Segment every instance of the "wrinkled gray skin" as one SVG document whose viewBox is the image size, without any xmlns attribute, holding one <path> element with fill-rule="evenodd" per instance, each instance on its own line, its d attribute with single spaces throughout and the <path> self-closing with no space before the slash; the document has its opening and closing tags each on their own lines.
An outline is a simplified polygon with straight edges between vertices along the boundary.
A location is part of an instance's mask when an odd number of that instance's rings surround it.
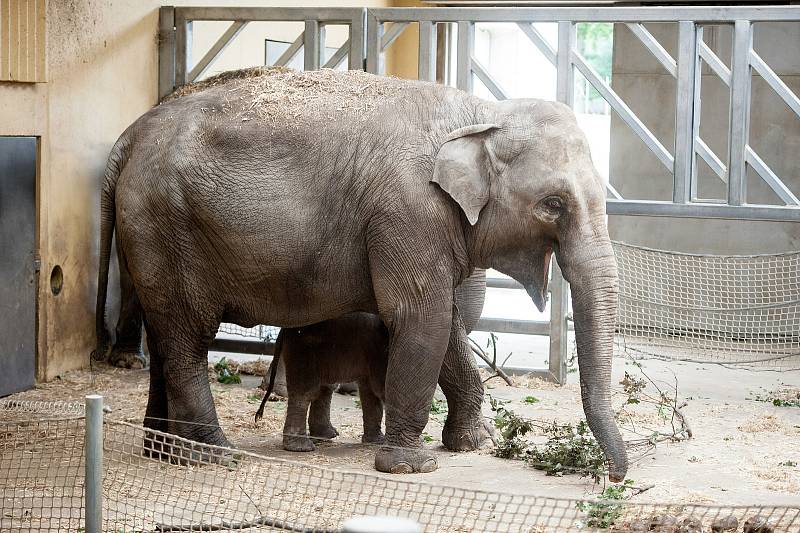
<svg viewBox="0 0 800 533">
<path fill-rule="evenodd" d="M 467 334 L 471 333 L 477 324 L 482 312 L 485 300 L 486 282 L 485 270 L 476 269 L 471 276 L 466 279 L 455 289 L 454 296 L 455 303 Z M 271 390 L 263 397 L 268 401 L 271 394 L 285 398 L 289 396 L 286 379 L 286 371 L 281 357 L 274 357 L 260 387 L 266 391 Z M 349 339 L 337 331 L 336 323 L 340 319 L 333 319 L 326 326 L 326 331 L 330 332 L 332 337 L 345 339 L 349 341 L 340 344 L 339 353 L 341 357 L 348 357 L 348 351 L 355 350 L 367 352 L 367 347 L 357 338 Z M 356 382 L 340 382 L 333 390 L 342 394 L 353 394 L 359 392 Z M 312 354 L 311 347 L 302 346 L 304 336 L 300 336 L 296 341 L 302 345 L 292 347 L 292 353 Z M 275 369 L 272 388 L 269 388 L 270 377 Z M 371 338 L 376 332 L 367 332 L 367 338 Z M 388 346 L 383 346 L 382 351 L 387 350 Z M 364 320 L 364 326 L 369 325 Z M 278 343 L 276 340 L 276 354 Z"/>
<path fill-rule="evenodd" d="M 130 276 L 127 267 L 123 261 L 118 261 L 119 269 L 120 295 L 119 293 L 120 306 L 118 319 L 116 324 L 114 341 L 112 345 L 104 325 L 102 333 L 98 338 L 98 345 L 93 355 L 93 359 L 105 361 L 116 367 L 132 369 L 141 369 L 148 366 L 148 358 L 143 349 L 143 313 Z M 121 257 L 121 252 L 118 244 L 118 257 Z"/>
<path fill-rule="evenodd" d="M 339 435 L 330 420 L 331 397 L 336 384 L 356 382 L 361 401 L 364 433 L 361 441 L 368 443 L 384 443 L 384 436 L 381 430 L 381 422 L 383 417 L 384 383 L 388 363 L 389 333 L 378 315 L 360 312 L 300 328 L 282 328 L 275 343 L 275 354 L 268 373 L 266 391 L 255 417 L 257 422 L 262 416 L 265 405 L 278 383 L 279 368 L 284 390 L 277 394 L 287 397 L 288 401 L 283 437 L 283 447 L 290 451 L 311 451 L 316 448 L 308 436 L 321 439 L 331 439 Z M 485 296 L 485 270 L 476 269 L 474 273 L 456 288 L 454 298 L 455 305 L 462 319 L 466 333 L 470 333 L 480 318 Z M 459 447 L 459 443 L 451 443 L 451 449 Z"/>
<path fill-rule="evenodd" d="M 396 473 L 431 471 L 437 467 L 434 455 L 419 444 L 438 378 L 450 383 L 445 442 L 467 441 L 475 447 L 488 437 L 481 419 L 481 395 L 451 396 L 452 390 L 481 389 L 477 368 L 463 366 L 467 344 L 460 316 L 453 308 L 453 289 L 476 268 L 495 268 L 522 283 L 539 309 L 544 307 L 550 251 L 556 253 L 566 279 L 571 283 L 582 398 L 587 421 L 609 460 L 609 478 L 619 482 L 627 471 L 627 455 L 610 406 L 612 343 L 618 288 L 616 265 L 606 226 L 604 190 L 591 160 L 588 144 L 570 109 L 560 104 L 537 100 L 488 102 L 451 88 L 426 83 L 341 73 L 342 80 L 357 79 L 365 89 L 320 92 L 312 82 L 297 87 L 304 98 L 253 101 L 254 93 L 235 80 L 159 105 L 137 120 L 120 138 L 112 152 L 103 189 L 98 312 L 103 311 L 111 238 L 116 219 L 121 250 L 144 312 L 151 359 L 150 393 L 146 415 L 147 426 L 208 443 L 227 444 L 217 418 L 206 374 L 207 349 L 221 321 L 300 328 L 354 311 L 378 313 L 390 332 L 390 344 L 385 396 L 387 446 L 376 453 L 376 469 Z M 263 115 L 247 113 L 257 105 L 273 105 Z"/>
<path fill-rule="evenodd" d="M 316 448 L 309 436 L 321 439 L 331 439 L 339 435 L 330 420 L 330 408 L 334 385 L 340 382 L 357 381 L 363 418 L 363 443 L 384 443 L 385 439 L 381 429 L 385 391 L 384 385 L 388 362 L 388 350 L 389 334 L 378 315 L 360 312 L 301 328 L 282 328 L 276 343 L 276 354 L 285 370 L 288 395 L 287 409 L 283 434 L 283 447 L 290 451 L 312 451 Z M 268 396 L 272 392 L 269 386 L 255 419 L 260 419 Z"/>
</svg>

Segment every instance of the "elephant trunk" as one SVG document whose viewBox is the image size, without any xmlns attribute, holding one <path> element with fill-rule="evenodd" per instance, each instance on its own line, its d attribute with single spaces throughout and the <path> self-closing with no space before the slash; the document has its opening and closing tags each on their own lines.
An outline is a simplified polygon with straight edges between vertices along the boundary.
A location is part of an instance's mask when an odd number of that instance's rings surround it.
<svg viewBox="0 0 800 533">
<path fill-rule="evenodd" d="M 604 452 L 609 464 L 609 479 L 614 482 L 622 481 L 627 473 L 628 461 L 625 446 L 615 420 L 610 398 L 613 341 L 618 299 L 618 277 L 615 256 L 606 232 L 600 237 L 580 244 L 580 250 L 570 251 L 563 256 L 570 259 L 565 261 L 564 276 L 572 285 L 573 310 L 583 408 L 589 426 Z"/>
</svg>

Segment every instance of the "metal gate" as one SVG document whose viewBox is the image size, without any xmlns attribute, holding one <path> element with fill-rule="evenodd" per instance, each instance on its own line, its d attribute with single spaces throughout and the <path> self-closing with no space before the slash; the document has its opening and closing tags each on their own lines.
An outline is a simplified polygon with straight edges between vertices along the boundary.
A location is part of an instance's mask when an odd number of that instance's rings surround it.
<svg viewBox="0 0 800 533">
<path fill-rule="evenodd" d="M 418 28 L 418 79 L 435 80 L 438 56 L 437 35 L 443 28 L 457 33 L 456 45 L 448 56 L 456 61 L 456 87 L 472 92 L 474 79 L 479 80 L 497 100 L 506 98 L 506 92 L 474 54 L 475 23 L 503 23 L 517 26 L 556 70 L 556 99 L 572 106 L 575 76 L 583 76 L 672 175 L 672 201 L 653 201 L 623 198 L 609 182 L 607 208 L 609 215 L 628 215 L 786 221 L 800 221 L 800 200 L 748 143 L 752 76 L 761 76 L 793 113 L 800 117 L 800 100 L 753 48 L 753 23 L 773 21 L 800 21 L 800 7 L 685 7 L 527 8 L 280 8 L 162 7 L 159 93 L 163 97 L 176 87 L 199 78 L 247 24 L 253 21 L 302 21 L 305 29 L 274 64 L 284 65 L 303 49 L 305 69 L 336 66 L 347 58 L 349 68 L 383 74 L 385 53 L 409 26 Z M 602 79 L 576 46 L 576 24 L 593 22 L 624 23 L 676 82 L 674 151 L 665 147 L 607 82 Z M 568 286 L 554 265 L 551 282 L 551 316 L 549 321 L 481 319 L 478 330 L 550 336 L 549 368 L 539 374 L 547 379 L 563 383 L 566 377 L 568 317 Z M 704 63 L 730 88 L 729 144 L 726 161 L 713 152 L 700 136 L 700 66 Z M 232 21 L 229 27 L 198 62 L 193 62 L 190 54 L 194 21 Z M 699 199 L 697 192 L 697 159 L 700 157 L 727 186 L 727 199 L 718 202 Z M 734 35 L 730 69 L 702 39 L 705 25 L 731 25 Z M 782 205 L 755 205 L 747 202 L 747 168 L 755 172 L 782 201 Z M 647 23 L 672 23 L 678 26 L 678 56 L 673 58 L 643 24 Z M 325 26 L 331 24 L 348 25 L 349 38 L 327 63 L 323 59 Z M 544 22 L 558 24 L 557 47 L 553 47 L 533 25 Z M 516 283 L 506 279 L 488 279 L 488 287 L 519 288 Z"/>
<path fill-rule="evenodd" d="M 33 387 L 35 374 L 36 314 L 36 273 L 35 260 L 36 204 L 35 199 L 36 181 L 37 139 L 33 137 L 0 137 L 0 242 L 3 248 L 0 257 L 0 397 Z"/>
</svg>

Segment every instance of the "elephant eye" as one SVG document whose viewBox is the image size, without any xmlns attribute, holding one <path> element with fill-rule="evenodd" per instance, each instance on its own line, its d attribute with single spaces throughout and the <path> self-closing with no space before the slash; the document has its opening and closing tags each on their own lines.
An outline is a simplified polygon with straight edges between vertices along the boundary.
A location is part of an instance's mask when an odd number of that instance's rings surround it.
<svg viewBox="0 0 800 533">
<path fill-rule="evenodd" d="M 549 210 L 557 212 L 561 211 L 563 207 L 562 200 L 557 197 L 549 197 L 544 200 L 544 204 Z"/>
</svg>

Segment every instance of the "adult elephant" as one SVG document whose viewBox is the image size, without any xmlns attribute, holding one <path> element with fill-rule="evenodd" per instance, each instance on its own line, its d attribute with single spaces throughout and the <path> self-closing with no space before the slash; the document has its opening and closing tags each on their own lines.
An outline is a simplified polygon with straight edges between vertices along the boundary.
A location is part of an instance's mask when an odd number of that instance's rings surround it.
<svg viewBox="0 0 800 533">
<path fill-rule="evenodd" d="M 146 413 L 148 426 L 208 443 L 227 444 L 217 419 L 206 375 L 206 353 L 220 321 L 300 327 L 358 310 L 379 313 L 391 336 L 386 389 L 386 445 L 375 454 L 378 471 L 416 472 L 436 469 L 436 457 L 419 445 L 438 377 L 453 383 L 477 385 L 480 377 L 461 367 L 466 343 L 459 313 L 453 309 L 453 289 L 476 268 L 495 268 L 522 283 L 540 310 L 545 304 L 549 258 L 554 251 L 572 290 L 583 405 L 591 429 L 605 451 L 612 481 L 624 478 L 628 460 L 610 405 L 612 344 L 617 295 L 617 270 L 606 227 L 604 190 L 592 164 L 586 140 L 567 106 L 539 100 L 514 100 L 493 104 L 452 88 L 426 83 L 379 77 L 360 72 L 304 72 L 261 68 L 227 73 L 149 111 L 125 131 L 112 150 L 103 189 L 98 311 L 102 313 L 112 232 L 116 219 L 121 251 L 144 311 L 151 358 L 150 394 Z M 458 424 L 448 424 L 445 440 L 479 442 L 487 437 L 481 420 L 480 403 L 468 396 L 448 413 Z"/>
</svg>

